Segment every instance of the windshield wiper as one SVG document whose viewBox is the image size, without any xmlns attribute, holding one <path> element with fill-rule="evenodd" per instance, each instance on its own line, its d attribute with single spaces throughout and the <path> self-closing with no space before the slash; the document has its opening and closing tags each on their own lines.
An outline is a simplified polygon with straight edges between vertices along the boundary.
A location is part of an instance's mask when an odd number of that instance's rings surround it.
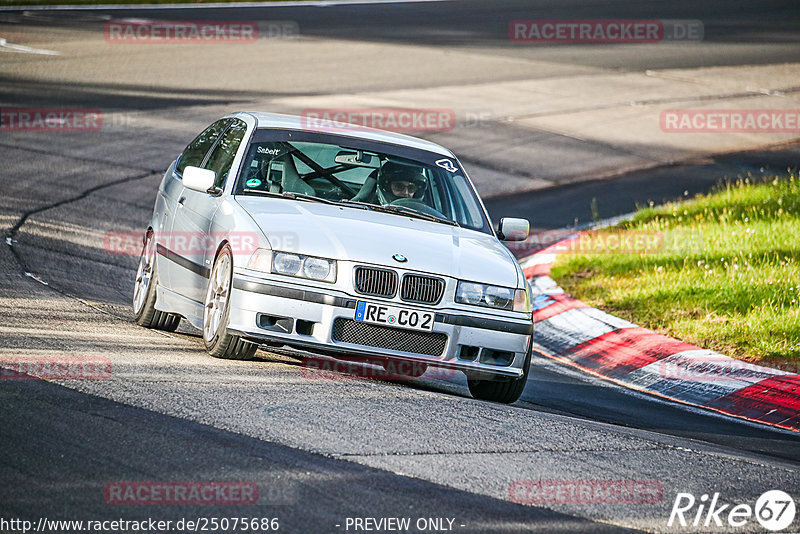
<svg viewBox="0 0 800 534">
<path fill-rule="evenodd" d="M 294 200 L 303 200 L 323 203 L 328 204 L 336 204 L 336 202 L 319 197 L 303 193 L 293 192 L 285 192 L 281 193 L 281 197 L 288 198 Z"/>
<path fill-rule="evenodd" d="M 280 193 L 255 189 L 248 189 L 243 191 L 246 194 L 254 193 L 277 198 L 284 198 L 294 200 L 302 200 L 311 201 L 329 204 L 337 204 L 337 203 L 326 199 L 302 193 L 292 192 L 284 192 Z"/>
<path fill-rule="evenodd" d="M 406 206 L 394 205 L 379 205 L 345 199 L 338 201 L 334 201 L 302 193 L 290 192 L 279 193 L 254 189 L 244 191 L 247 193 L 255 193 L 278 198 L 285 198 L 295 200 L 303 200 L 317 202 L 334 205 L 343 205 L 382 212 L 415 217 L 421 219 L 450 225 L 460 227 L 458 223 L 454 221 L 415 210 Z"/>
<path fill-rule="evenodd" d="M 447 224 L 456 226 L 460 226 L 457 222 L 415 210 L 406 206 L 392 205 L 379 205 L 363 202 L 344 199 L 337 203 L 372 210 L 397 214 L 408 215 L 423 219 Z"/>
<path fill-rule="evenodd" d="M 353 207 L 358 207 L 369 210 L 372 210 L 375 206 L 371 204 L 363 202 L 346 199 L 343 199 L 335 203 L 342 204 Z"/>
<path fill-rule="evenodd" d="M 446 224 L 459 227 L 461 227 L 457 222 L 437 216 L 418 211 L 406 206 L 396 205 L 370 205 L 371 208 L 379 211 L 403 215 L 406 215 L 422 219 Z"/>
<path fill-rule="evenodd" d="M 280 193 L 263 190 L 253 189 L 246 189 L 241 192 L 244 194 L 258 194 L 272 197 L 281 198 L 284 196 Z"/>
</svg>

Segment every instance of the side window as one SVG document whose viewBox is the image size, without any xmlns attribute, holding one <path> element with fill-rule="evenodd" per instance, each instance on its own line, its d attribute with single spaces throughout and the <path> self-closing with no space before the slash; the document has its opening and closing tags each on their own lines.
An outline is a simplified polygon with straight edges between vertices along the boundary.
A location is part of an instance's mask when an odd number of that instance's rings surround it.
<svg viewBox="0 0 800 534">
<path fill-rule="evenodd" d="M 194 139 L 186 148 L 180 156 L 176 170 L 180 174 L 182 174 L 186 166 L 194 166 L 199 167 L 201 166 L 206 154 L 230 120 L 231 119 L 222 119 L 215 122 Z"/>
<path fill-rule="evenodd" d="M 204 168 L 215 171 L 217 175 L 215 186 L 220 187 L 224 184 L 236 154 L 247 128 L 245 123 L 235 118 L 233 122 L 228 128 L 210 154 Z"/>
</svg>

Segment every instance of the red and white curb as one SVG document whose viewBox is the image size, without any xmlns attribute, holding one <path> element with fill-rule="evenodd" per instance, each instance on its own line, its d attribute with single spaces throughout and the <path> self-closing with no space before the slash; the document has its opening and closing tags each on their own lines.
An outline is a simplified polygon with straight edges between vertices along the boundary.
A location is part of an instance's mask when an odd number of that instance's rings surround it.
<svg viewBox="0 0 800 534">
<path fill-rule="evenodd" d="M 800 432 L 800 375 L 751 364 L 656 333 L 591 307 L 565 293 L 549 275 L 559 248 L 557 243 L 519 261 L 533 291 L 534 344 L 545 356 L 631 388 L 690 405 L 716 411 L 723 414 Z"/>
</svg>

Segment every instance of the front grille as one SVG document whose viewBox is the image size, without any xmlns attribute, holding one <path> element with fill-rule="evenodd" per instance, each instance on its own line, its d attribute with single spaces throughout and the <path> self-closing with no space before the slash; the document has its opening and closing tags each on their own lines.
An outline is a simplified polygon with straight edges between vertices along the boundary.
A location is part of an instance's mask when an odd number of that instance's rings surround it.
<svg viewBox="0 0 800 534">
<path fill-rule="evenodd" d="M 424 276 L 407 274 L 403 277 L 401 289 L 401 299 L 405 301 L 428 304 L 436 304 L 441 300 L 444 289 L 444 284 L 441 279 Z"/>
<path fill-rule="evenodd" d="M 334 322 L 332 333 L 332 337 L 334 341 L 372 347 L 433 356 L 441 356 L 445 349 L 448 337 L 442 333 L 411 331 L 371 324 L 344 318 L 337 318 Z"/>
<path fill-rule="evenodd" d="M 355 288 L 357 292 L 365 295 L 389 298 L 393 297 L 396 293 L 398 281 L 398 276 L 396 272 L 391 270 L 363 267 L 355 267 Z"/>
</svg>

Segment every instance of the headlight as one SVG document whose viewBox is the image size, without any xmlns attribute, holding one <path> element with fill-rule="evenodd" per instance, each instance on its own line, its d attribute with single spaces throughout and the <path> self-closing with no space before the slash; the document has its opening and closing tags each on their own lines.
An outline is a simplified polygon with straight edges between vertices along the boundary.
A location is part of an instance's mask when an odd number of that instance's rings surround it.
<svg viewBox="0 0 800 534">
<path fill-rule="evenodd" d="M 308 257 L 303 262 L 303 266 L 302 271 L 304 276 L 311 279 L 324 280 L 328 277 L 331 271 L 331 262 L 328 260 L 318 258 Z"/>
<path fill-rule="evenodd" d="M 459 303 L 482 306 L 499 309 L 523 312 L 531 312 L 530 300 L 526 289 L 515 289 L 476 283 L 472 282 L 460 281 L 457 287 L 455 301 Z"/>
<path fill-rule="evenodd" d="M 303 263 L 303 258 L 299 255 L 284 253 L 275 253 L 273 263 L 273 267 L 272 272 L 279 274 L 294 276 L 299 276 Z"/>
<path fill-rule="evenodd" d="M 508 288 L 493 286 L 486 286 L 484 290 L 484 300 L 489 307 L 503 309 L 513 309 L 514 290 Z"/>
<path fill-rule="evenodd" d="M 457 289 L 456 301 L 462 303 L 476 305 L 485 305 L 483 301 L 484 295 L 484 286 L 481 284 L 466 282 L 459 282 Z"/>
<path fill-rule="evenodd" d="M 332 282 L 336 282 L 336 261 L 290 253 L 282 252 L 272 252 L 271 259 L 271 269 L 265 270 L 267 272 L 321 281 Z M 251 265 L 253 262 L 253 258 L 251 258 Z"/>
</svg>

